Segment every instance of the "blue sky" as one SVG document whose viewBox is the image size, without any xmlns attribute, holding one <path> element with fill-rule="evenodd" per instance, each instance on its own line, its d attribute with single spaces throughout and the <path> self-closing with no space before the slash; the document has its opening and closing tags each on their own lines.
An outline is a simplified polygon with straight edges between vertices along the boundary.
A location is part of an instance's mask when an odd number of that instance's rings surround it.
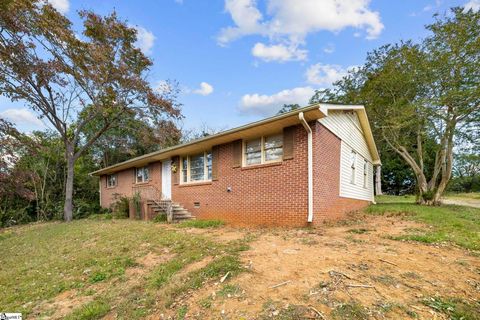
<svg viewBox="0 0 480 320">
<path fill-rule="evenodd" d="M 274 114 L 285 103 L 306 104 L 315 89 L 327 87 L 351 67 L 362 64 L 368 52 L 384 44 L 410 39 L 416 40 L 428 35 L 423 26 L 433 21 L 432 15 L 436 12 L 443 13 L 453 6 L 467 6 L 479 10 L 480 0 L 445 1 L 435 0 L 268 0 L 264 1 L 244 0 L 182 0 L 117 1 L 107 0 L 83 1 L 71 0 L 49 0 L 55 7 L 78 25 L 78 10 L 89 9 L 101 14 L 107 14 L 115 9 L 120 17 L 139 30 L 138 46 L 155 61 L 149 77 L 154 86 L 167 79 L 179 81 L 182 91 L 179 100 L 183 105 L 183 127 L 187 129 L 198 128 L 204 125 L 214 128 L 230 128 Z M 13 103 L 0 96 L 0 115 L 16 123 L 21 130 L 42 129 L 42 122 L 19 102 Z"/>
</svg>

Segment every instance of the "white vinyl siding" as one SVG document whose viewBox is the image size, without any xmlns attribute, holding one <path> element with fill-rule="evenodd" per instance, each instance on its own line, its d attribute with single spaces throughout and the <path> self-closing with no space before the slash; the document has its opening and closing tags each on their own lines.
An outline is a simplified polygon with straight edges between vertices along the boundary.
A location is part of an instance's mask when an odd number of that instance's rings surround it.
<svg viewBox="0 0 480 320">
<path fill-rule="evenodd" d="M 344 197 L 370 201 L 374 201 L 373 172 L 372 158 L 358 118 L 356 112 L 333 111 L 329 111 L 328 116 L 318 121 L 341 139 L 341 148 L 340 185 L 339 196 Z M 355 170 L 352 169 L 352 154 L 355 153 Z M 367 169 L 366 184 L 364 184 L 365 175 L 364 174 L 364 166 Z"/>
<path fill-rule="evenodd" d="M 329 111 L 328 116 L 319 120 L 322 124 L 348 145 L 361 156 L 371 162 L 373 161 L 357 115 L 356 113 L 351 111 L 347 112 L 341 111 Z M 356 167 L 361 169 L 361 165 Z"/>
<path fill-rule="evenodd" d="M 357 153 L 355 159 L 355 170 L 352 170 L 352 148 L 342 141 L 341 145 L 340 187 L 339 194 L 342 197 L 373 201 L 373 167 L 372 163 Z M 364 167 L 366 170 L 366 186 L 364 182 L 365 177 L 364 172 Z M 353 172 L 354 177 L 351 176 Z"/>
</svg>

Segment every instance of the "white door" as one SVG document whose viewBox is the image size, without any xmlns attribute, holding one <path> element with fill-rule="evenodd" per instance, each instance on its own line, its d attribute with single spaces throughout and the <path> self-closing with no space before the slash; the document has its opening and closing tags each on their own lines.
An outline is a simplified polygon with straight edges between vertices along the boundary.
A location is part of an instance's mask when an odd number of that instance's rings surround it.
<svg viewBox="0 0 480 320">
<path fill-rule="evenodd" d="M 166 161 L 162 161 L 162 197 L 165 199 L 171 199 L 171 160 L 164 160 Z"/>
</svg>

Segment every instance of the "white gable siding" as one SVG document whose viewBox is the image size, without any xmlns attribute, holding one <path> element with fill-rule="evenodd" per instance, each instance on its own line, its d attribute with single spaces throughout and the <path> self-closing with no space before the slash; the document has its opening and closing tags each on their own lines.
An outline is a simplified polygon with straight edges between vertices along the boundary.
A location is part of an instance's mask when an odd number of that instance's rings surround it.
<svg viewBox="0 0 480 320">
<path fill-rule="evenodd" d="M 353 148 L 356 152 L 360 153 L 363 157 L 372 162 L 372 158 L 359 121 L 356 112 L 333 111 L 329 111 L 328 116 L 319 120 L 323 125 L 336 135 L 344 142 Z"/>
<path fill-rule="evenodd" d="M 339 196 L 344 197 L 370 201 L 374 201 L 373 182 L 373 171 L 372 158 L 359 121 L 356 112 L 330 111 L 327 117 L 321 119 L 318 121 L 341 139 L 340 187 Z M 352 150 L 356 152 L 356 166 L 354 183 L 352 183 L 351 178 L 352 171 L 351 166 L 351 156 Z M 364 185 L 364 170 L 363 172 L 364 159 L 367 159 L 367 184 L 365 189 Z"/>
</svg>

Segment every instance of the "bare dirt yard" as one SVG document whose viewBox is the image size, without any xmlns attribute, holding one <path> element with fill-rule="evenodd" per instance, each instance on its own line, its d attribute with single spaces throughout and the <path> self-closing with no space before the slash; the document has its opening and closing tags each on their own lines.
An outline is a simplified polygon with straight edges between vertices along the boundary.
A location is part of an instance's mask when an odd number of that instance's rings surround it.
<svg viewBox="0 0 480 320">
<path fill-rule="evenodd" d="M 443 312 L 455 301 L 474 306 L 469 317 L 475 318 L 480 296 L 480 261 L 478 253 L 447 245 L 436 245 L 392 240 L 391 238 L 413 230 L 429 228 L 423 224 L 408 221 L 398 217 L 359 216 L 343 225 L 328 225 L 321 229 L 273 230 L 256 231 L 257 238 L 250 245 L 250 249 L 241 254 L 243 265 L 249 270 L 224 284 L 215 281 L 177 301 L 188 311 L 187 315 L 192 318 L 239 319 L 276 318 L 285 319 L 331 318 L 346 319 L 399 319 L 408 318 L 431 319 L 449 319 L 453 315 Z M 224 228 L 220 230 L 204 231 L 206 235 L 215 238 L 241 237 L 238 230 Z"/>
<path fill-rule="evenodd" d="M 21 312 L 28 319 L 318 319 L 480 319 L 480 209 L 456 206 L 427 208 L 414 205 L 411 198 L 384 198 L 381 204 L 368 208 L 365 212 L 353 214 L 350 219 L 313 228 L 280 229 L 242 229 L 224 226 L 217 222 L 196 221 L 182 225 L 173 225 L 127 220 L 84 219 L 70 223 L 42 223 L 0 230 L 0 306 L 9 312 Z"/>
</svg>

